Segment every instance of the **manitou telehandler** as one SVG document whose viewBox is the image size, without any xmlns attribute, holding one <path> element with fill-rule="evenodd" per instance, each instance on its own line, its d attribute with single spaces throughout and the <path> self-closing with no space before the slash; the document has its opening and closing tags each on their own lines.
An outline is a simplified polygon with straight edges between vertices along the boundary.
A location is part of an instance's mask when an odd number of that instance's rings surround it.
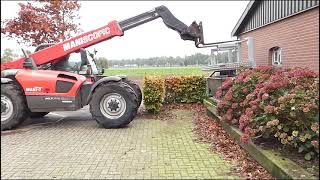
<svg viewBox="0 0 320 180">
<path fill-rule="evenodd" d="M 97 69 L 96 60 L 93 53 L 88 52 L 85 48 L 117 36 L 123 36 L 125 31 L 161 17 L 166 26 L 178 32 L 182 39 L 194 41 L 196 46 L 198 47 L 204 44 L 203 39 L 202 24 L 194 22 L 188 27 L 176 18 L 173 15 L 165 6 L 159 6 L 152 10 L 119 22 L 115 21 L 111 21 L 108 25 L 82 34 L 62 42 L 55 44 L 45 44 L 38 46 L 33 54 L 28 54 L 22 49 L 25 57 L 9 62 L 1 64 L 1 130 L 7 130 L 15 127 L 29 117 L 41 117 L 53 111 L 75 111 L 89 104 L 92 117 L 105 128 L 116 128 L 124 126 L 132 121 L 142 100 L 142 96 L 141 91 L 138 85 L 131 81 L 125 76 L 111 76 L 107 77 L 103 76 L 103 69 Z M 71 65 L 75 61 L 79 62 Z"/>
</svg>

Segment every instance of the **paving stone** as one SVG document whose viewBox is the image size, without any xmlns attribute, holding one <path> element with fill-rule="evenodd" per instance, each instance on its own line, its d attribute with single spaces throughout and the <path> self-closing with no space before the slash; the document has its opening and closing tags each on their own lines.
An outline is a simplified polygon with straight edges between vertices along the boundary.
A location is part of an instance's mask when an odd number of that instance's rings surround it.
<svg viewBox="0 0 320 180">
<path fill-rule="evenodd" d="M 89 113 L 82 110 L 80 114 L 75 112 L 71 113 L 70 117 L 66 118 L 58 124 L 36 128 L 20 133 L 15 133 L 1 136 L 1 179 L 42 179 L 46 178 L 51 179 L 70 179 L 74 178 L 97 179 L 188 179 L 196 178 L 203 179 L 213 179 L 240 178 L 236 176 L 230 176 L 231 172 L 231 165 L 222 158 L 221 154 L 209 152 L 208 145 L 194 142 L 195 137 L 192 131 L 193 126 L 192 122 L 193 112 L 184 110 L 173 110 L 172 113 L 176 115 L 176 119 L 164 121 L 151 119 L 145 119 L 138 115 L 128 127 L 120 129 L 104 129 L 98 126 Z"/>
</svg>

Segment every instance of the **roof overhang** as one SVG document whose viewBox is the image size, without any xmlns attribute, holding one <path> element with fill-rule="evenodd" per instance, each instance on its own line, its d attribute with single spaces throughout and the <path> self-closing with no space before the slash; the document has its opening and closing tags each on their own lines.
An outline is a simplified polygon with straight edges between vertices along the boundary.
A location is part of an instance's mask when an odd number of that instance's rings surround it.
<svg viewBox="0 0 320 180">
<path fill-rule="evenodd" d="M 238 35 L 241 28 L 245 21 L 245 20 L 249 14 L 250 11 L 251 13 L 252 8 L 256 5 L 258 1 L 252 0 L 250 0 L 250 1 L 247 5 L 246 9 L 245 9 L 237 23 L 233 29 L 231 33 L 231 36 L 236 36 Z"/>
</svg>

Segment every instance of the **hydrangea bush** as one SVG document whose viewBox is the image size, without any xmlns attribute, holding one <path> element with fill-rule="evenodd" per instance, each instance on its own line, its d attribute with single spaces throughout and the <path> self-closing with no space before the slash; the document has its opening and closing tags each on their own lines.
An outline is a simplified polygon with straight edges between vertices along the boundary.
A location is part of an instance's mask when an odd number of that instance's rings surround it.
<svg viewBox="0 0 320 180">
<path fill-rule="evenodd" d="M 309 160 L 315 157 L 319 157 L 319 87 L 318 74 L 309 69 L 303 68 L 295 68 L 291 69 L 285 68 L 266 67 L 263 66 L 252 69 L 241 70 L 239 74 L 233 78 L 227 78 L 222 85 L 217 91 L 215 96 L 221 99 L 217 106 L 217 111 L 223 120 L 239 127 L 240 130 L 244 132 L 240 140 L 245 143 L 251 138 L 258 138 L 262 137 L 267 138 L 273 136 L 285 146 L 290 146 L 295 148 L 301 153 L 305 153 L 305 159 Z"/>
</svg>

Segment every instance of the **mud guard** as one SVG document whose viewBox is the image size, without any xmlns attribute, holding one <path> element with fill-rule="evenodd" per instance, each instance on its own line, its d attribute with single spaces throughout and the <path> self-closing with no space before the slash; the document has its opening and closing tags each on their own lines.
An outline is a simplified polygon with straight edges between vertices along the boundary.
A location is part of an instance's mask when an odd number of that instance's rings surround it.
<svg viewBox="0 0 320 180">
<path fill-rule="evenodd" d="M 119 77 L 124 81 L 128 79 L 127 76 L 128 75 L 117 75 L 115 76 Z"/>
<path fill-rule="evenodd" d="M 11 82 L 14 81 L 8 78 L 1 78 L 1 84 L 6 84 Z"/>
<path fill-rule="evenodd" d="M 87 99 L 86 104 L 89 104 L 90 100 L 91 100 L 93 91 L 94 91 L 97 86 L 103 83 L 114 82 L 118 82 L 123 80 L 121 79 L 125 78 L 121 76 L 107 76 L 109 77 L 104 77 L 100 79 L 91 86 L 89 95 L 88 95 Z"/>
</svg>

